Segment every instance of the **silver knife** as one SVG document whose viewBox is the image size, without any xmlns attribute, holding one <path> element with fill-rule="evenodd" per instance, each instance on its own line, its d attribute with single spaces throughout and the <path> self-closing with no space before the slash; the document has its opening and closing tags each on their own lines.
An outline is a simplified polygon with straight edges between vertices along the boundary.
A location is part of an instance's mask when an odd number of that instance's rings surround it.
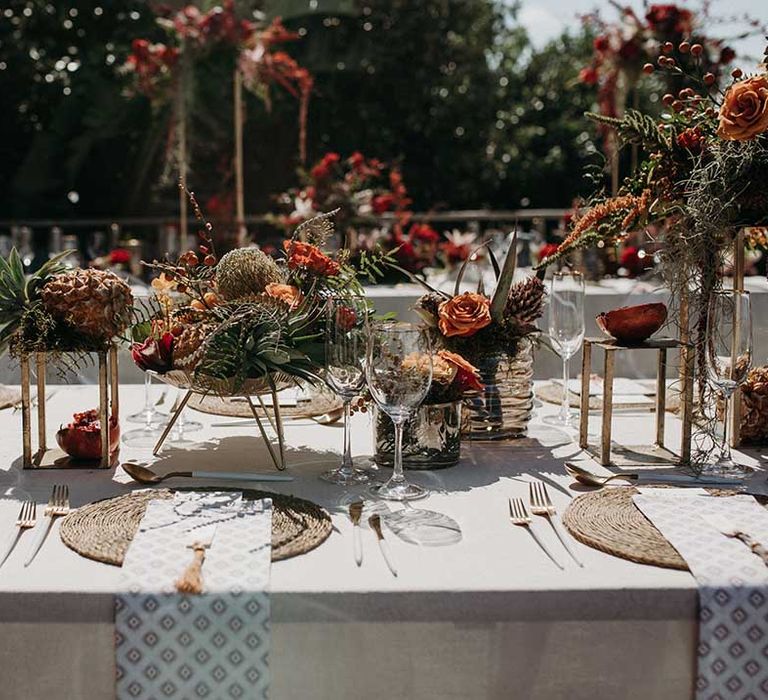
<svg viewBox="0 0 768 700">
<path fill-rule="evenodd" d="M 397 570 L 392 561 L 389 552 L 388 544 L 385 539 L 382 531 L 380 515 L 374 514 L 368 520 L 369 524 L 376 534 L 380 551 L 386 563 L 392 574 L 396 577 L 398 576 Z"/>
</svg>

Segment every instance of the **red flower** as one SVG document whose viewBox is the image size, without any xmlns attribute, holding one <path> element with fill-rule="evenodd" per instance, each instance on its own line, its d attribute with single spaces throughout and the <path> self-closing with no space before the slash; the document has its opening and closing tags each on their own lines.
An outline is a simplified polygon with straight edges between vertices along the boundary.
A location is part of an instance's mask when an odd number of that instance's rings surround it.
<svg viewBox="0 0 768 700">
<path fill-rule="evenodd" d="M 703 149 L 705 142 L 704 135 L 699 127 L 691 127 L 693 128 L 688 128 L 679 134 L 676 140 L 678 145 L 696 154 L 700 153 Z"/>
<path fill-rule="evenodd" d="M 110 252 L 109 257 L 109 261 L 110 265 L 115 265 L 126 264 L 130 263 L 131 259 L 131 254 L 129 250 L 122 248 L 117 248 Z"/>
<path fill-rule="evenodd" d="M 416 223 L 411 226 L 409 233 L 409 237 L 412 241 L 416 241 L 424 243 L 437 243 L 440 239 L 440 234 L 427 224 L 426 223 L 420 224 Z"/>
<path fill-rule="evenodd" d="M 593 85 L 597 84 L 598 80 L 598 74 L 597 70 L 593 67 L 584 67 L 579 73 L 579 80 L 583 83 L 587 85 Z"/>
<path fill-rule="evenodd" d="M 395 197 L 391 194 L 384 194 L 382 195 L 378 195 L 372 198 L 371 205 L 372 209 L 375 214 L 381 214 L 391 210 L 395 203 Z"/>
<path fill-rule="evenodd" d="M 302 268 L 314 274 L 326 276 L 333 276 L 339 273 L 340 267 L 338 263 L 327 256 L 316 246 L 299 241 L 291 240 L 286 240 L 283 245 L 285 250 L 288 255 L 288 267 L 291 269 L 297 269 Z"/>
<path fill-rule="evenodd" d="M 440 248 L 449 263 L 453 263 L 462 262 L 467 259 L 470 253 L 470 245 L 458 245 L 451 241 L 446 241 L 440 244 Z"/>
<path fill-rule="evenodd" d="M 134 343 L 131 348 L 131 354 L 134 361 L 137 366 L 144 371 L 152 370 L 162 374 L 168 371 L 172 368 L 172 350 L 174 339 L 173 333 L 165 332 L 158 338 L 151 336 L 146 339 L 143 343 Z"/>
<path fill-rule="evenodd" d="M 719 64 L 728 64 L 732 62 L 736 56 L 736 52 L 730 47 L 727 46 L 722 48 L 720 53 L 719 60 Z"/>
<path fill-rule="evenodd" d="M 641 48 L 634 39 L 631 39 L 622 43 L 618 53 L 621 58 L 626 61 L 632 61 L 638 57 L 641 52 Z"/>
<path fill-rule="evenodd" d="M 337 309 L 336 322 L 342 330 L 350 330 L 357 324 L 357 314 L 354 308 L 342 306 Z"/>
<path fill-rule="evenodd" d="M 593 42 L 593 46 L 595 50 L 602 53 L 608 51 L 610 47 L 610 42 L 609 37 L 605 35 L 602 35 L 595 38 Z"/>
<path fill-rule="evenodd" d="M 324 180 L 330 175 L 332 166 L 336 164 L 340 161 L 339 153 L 331 152 L 325 155 L 311 170 L 311 176 L 316 180 Z"/>
<path fill-rule="evenodd" d="M 555 243 L 546 243 L 539 249 L 539 261 L 542 261 L 549 257 L 553 255 L 557 252 L 559 246 Z"/>
<path fill-rule="evenodd" d="M 361 168 L 365 163 L 365 158 L 363 154 L 359 151 L 355 151 L 348 159 L 349 164 L 352 168 L 357 169 Z"/>
<path fill-rule="evenodd" d="M 641 274 L 647 269 L 652 266 L 652 258 L 648 256 L 642 251 L 634 246 L 628 246 L 623 251 L 620 258 L 620 265 L 626 269 L 631 277 L 634 277 Z"/>
</svg>

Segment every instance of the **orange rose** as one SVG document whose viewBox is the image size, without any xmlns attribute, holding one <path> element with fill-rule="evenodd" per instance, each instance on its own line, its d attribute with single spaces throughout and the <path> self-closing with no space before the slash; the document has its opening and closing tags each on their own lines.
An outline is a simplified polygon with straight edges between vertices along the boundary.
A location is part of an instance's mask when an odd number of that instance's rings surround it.
<svg viewBox="0 0 768 700">
<path fill-rule="evenodd" d="M 317 246 L 299 241 L 291 240 L 286 240 L 283 247 L 288 255 L 288 265 L 290 269 L 304 268 L 313 273 L 326 276 L 333 276 L 338 274 L 340 268 L 339 264 L 323 253 Z"/>
<path fill-rule="evenodd" d="M 273 298 L 281 300 L 287 304 L 293 309 L 299 306 L 303 299 L 301 291 L 297 288 L 291 285 L 276 283 L 271 283 L 266 285 L 265 290 L 266 295 Z"/>
<path fill-rule="evenodd" d="M 437 354 L 441 359 L 455 367 L 457 371 L 456 378 L 460 386 L 462 391 L 481 391 L 485 388 L 479 377 L 479 370 L 460 355 L 446 350 L 440 350 Z"/>
<path fill-rule="evenodd" d="M 726 140 L 747 141 L 768 130 L 768 75 L 758 76 L 735 83 L 728 89 L 720 108 L 719 119 L 718 136 Z"/>
<path fill-rule="evenodd" d="M 490 300 L 482 294 L 467 292 L 440 303 L 438 310 L 438 325 L 441 333 L 447 337 L 455 336 L 464 337 L 472 336 L 478 331 L 491 323 L 490 306 Z"/>
</svg>

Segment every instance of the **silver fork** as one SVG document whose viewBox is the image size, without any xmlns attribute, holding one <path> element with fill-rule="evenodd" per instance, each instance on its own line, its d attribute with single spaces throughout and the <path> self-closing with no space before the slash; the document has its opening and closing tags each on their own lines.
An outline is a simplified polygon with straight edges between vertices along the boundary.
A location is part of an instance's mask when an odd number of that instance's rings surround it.
<svg viewBox="0 0 768 700">
<path fill-rule="evenodd" d="M 554 556 L 535 532 L 531 525 L 532 519 L 522 499 L 518 498 L 510 498 L 509 502 L 510 518 L 513 524 L 524 527 L 528 531 L 539 546 L 547 555 L 552 561 L 556 565 L 562 570 L 565 569 Z"/>
<path fill-rule="evenodd" d="M 69 500 L 69 492 L 68 485 L 53 485 L 52 493 L 44 513 L 45 519 L 45 525 L 39 529 L 39 533 L 32 547 L 24 564 L 25 567 L 31 563 L 42 546 L 51 527 L 55 517 L 67 515 L 70 511 Z"/>
<path fill-rule="evenodd" d="M 36 523 L 36 503 L 32 500 L 23 501 L 19 515 L 16 521 L 16 531 L 12 533 L 0 555 L 0 566 L 2 566 L 16 545 L 23 531 L 34 527 Z"/>
<path fill-rule="evenodd" d="M 556 518 L 557 512 L 550 498 L 545 484 L 539 481 L 529 482 L 529 493 L 532 512 L 537 515 L 541 515 L 547 518 L 555 533 L 572 559 L 581 567 L 585 565 L 577 558 L 567 541 L 567 536 Z"/>
</svg>

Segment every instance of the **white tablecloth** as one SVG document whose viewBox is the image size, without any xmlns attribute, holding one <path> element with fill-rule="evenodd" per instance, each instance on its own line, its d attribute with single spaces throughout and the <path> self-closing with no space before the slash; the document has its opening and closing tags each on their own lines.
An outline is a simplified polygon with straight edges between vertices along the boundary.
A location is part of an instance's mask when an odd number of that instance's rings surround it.
<svg viewBox="0 0 768 700">
<path fill-rule="evenodd" d="M 541 425 L 536 419 L 529 439 L 502 445 L 466 444 L 460 465 L 448 470 L 410 474 L 414 480 L 435 490 L 423 506 L 452 516 L 464 530 L 461 543 L 448 547 L 422 548 L 402 542 L 386 531 L 400 576 L 392 577 L 376 549 L 372 532 L 363 532 L 365 560 L 361 569 L 354 564 L 346 505 L 360 494 L 318 480 L 317 474 L 335 462 L 342 437 L 341 426 L 320 426 L 308 421 L 287 421 L 288 461 L 296 482 L 274 485 L 274 490 L 309 498 L 331 510 L 335 531 L 327 542 L 309 554 L 273 565 L 272 694 L 275 699 L 409 698 L 439 700 L 450 698 L 685 698 L 691 696 L 696 642 L 696 590 L 690 574 L 629 563 L 574 543 L 586 567 L 559 572 L 537 548 L 528 534 L 507 521 L 507 497 L 527 495 L 527 480 L 536 475 L 546 480 L 560 512 L 576 493 L 563 471 L 563 460 L 580 452 L 565 433 Z M 118 569 L 79 557 L 60 542 L 56 525 L 34 564 L 25 570 L 22 563 L 26 540 L 0 570 L 0 698 L 111 698 L 113 690 L 113 593 L 121 580 Z M 31 493 L 44 503 L 53 483 L 68 482 L 74 507 L 134 488 L 123 471 L 20 472 L 20 413 L 0 411 L 0 494 L 0 532 L 8 531 L 19 510 L 18 500 Z M 269 458 L 253 426 L 220 427 L 233 419 L 194 414 L 206 425 L 194 449 L 165 448 L 154 466 L 161 472 L 177 469 L 269 470 Z M 75 411 L 96 405 L 95 387 L 62 388 L 48 406 L 50 426 L 56 426 Z M 615 437 L 632 434 L 635 443 L 642 427 L 649 442 L 653 434 L 651 416 L 617 416 Z M 352 435 L 353 452 L 359 455 L 371 453 L 371 434 L 367 416 L 358 415 Z M 139 408 L 140 386 L 122 387 L 121 405 L 124 416 Z M 554 550 L 563 551 L 543 522 L 539 530 Z M 146 453 L 124 448 L 120 458 L 147 457 Z M 672 445 L 678 425 L 670 417 L 667 434 Z"/>
</svg>

